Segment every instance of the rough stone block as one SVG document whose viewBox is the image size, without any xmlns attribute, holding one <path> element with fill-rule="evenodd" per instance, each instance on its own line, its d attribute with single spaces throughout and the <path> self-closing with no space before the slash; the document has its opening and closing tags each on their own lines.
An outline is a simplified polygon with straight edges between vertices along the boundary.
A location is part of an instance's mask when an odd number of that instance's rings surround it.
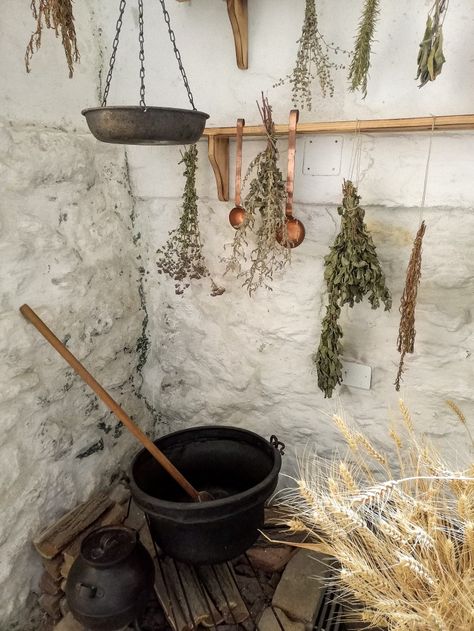
<svg viewBox="0 0 474 631">
<path fill-rule="evenodd" d="M 275 591 L 272 602 L 273 606 L 284 611 L 291 619 L 303 622 L 308 630 L 312 631 L 324 591 L 324 578 L 327 573 L 327 557 L 305 550 L 299 550 L 286 566 L 279 583 Z"/>
<path fill-rule="evenodd" d="M 284 568 L 294 553 L 294 549 L 289 546 L 256 546 L 247 551 L 248 557 L 253 567 L 268 573 L 281 572 Z"/>
<path fill-rule="evenodd" d="M 282 610 L 275 608 L 268 607 L 263 613 L 258 623 L 258 631 L 305 631 L 305 625 L 303 622 L 291 620 Z"/>
</svg>

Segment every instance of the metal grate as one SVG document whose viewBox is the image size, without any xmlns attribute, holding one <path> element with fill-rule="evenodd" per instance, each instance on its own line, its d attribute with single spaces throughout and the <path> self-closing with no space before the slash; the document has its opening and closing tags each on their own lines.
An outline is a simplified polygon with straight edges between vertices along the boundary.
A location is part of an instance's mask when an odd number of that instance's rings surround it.
<svg viewBox="0 0 474 631">
<path fill-rule="evenodd" d="M 325 592 L 315 624 L 314 631 L 341 631 L 345 628 L 342 621 L 343 617 L 343 607 L 340 595 L 335 587 L 328 587 Z"/>
</svg>

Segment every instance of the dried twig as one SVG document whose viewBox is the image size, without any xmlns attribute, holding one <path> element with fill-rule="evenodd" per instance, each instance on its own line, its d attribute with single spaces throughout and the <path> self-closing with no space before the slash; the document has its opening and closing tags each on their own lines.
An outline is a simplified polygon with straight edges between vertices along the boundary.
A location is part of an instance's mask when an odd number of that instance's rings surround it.
<svg viewBox="0 0 474 631">
<path fill-rule="evenodd" d="M 416 236 L 407 270 L 405 286 L 401 299 L 400 309 L 401 317 L 397 342 L 397 350 L 401 355 L 395 385 L 397 391 L 400 390 L 401 381 L 404 370 L 404 360 L 407 353 L 413 353 L 416 333 L 415 324 L 415 314 L 418 289 L 421 277 L 422 251 L 423 238 L 426 230 L 425 222 L 423 220 Z"/>
<path fill-rule="evenodd" d="M 25 55 L 25 64 L 27 72 L 31 71 L 30 63 L 35 51 L 38 51 L 41 45 L 42 35 L 42 31 L 44 27 L 55 30 L 56 37 L 61 37 L 62 43 L 64 49 L 69 72 L 69 77 L 72 78 L 74 70 L 74 63 L 79 62 L 80 56 L 77 44 L 76 33 L 74 23 L 73 7 L 72 0 L 31 0 L 31 8 L 33 16 L 36 21 L 36 29 L 30 38 Z"/>
</svg>

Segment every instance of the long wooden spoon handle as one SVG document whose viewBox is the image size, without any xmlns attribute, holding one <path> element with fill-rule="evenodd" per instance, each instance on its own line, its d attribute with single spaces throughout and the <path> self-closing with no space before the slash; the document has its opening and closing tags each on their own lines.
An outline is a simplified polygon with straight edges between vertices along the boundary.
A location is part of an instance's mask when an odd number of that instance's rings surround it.
<svg viewBox="0 0 474 631">
<path fill-rule="evenodd" d="M 241 183 L 242 161 L 243 133 L 243 129 L 245 125 L 245 121 L 242 117 L 237 120 L 236 131 L 236 166 L 235 189 L 235 206 L 240 208 L 241 204 Z"/>
<path fill-rule="evenodd" d="M 286 188 L 287 192 L 286 217 L 291 217 L 293 213 L 293 200 L 294 190 L 295 168 L 296 142 L 296 133 L 299 116 L 299 110 L 295 109 L 290 111 L 289 122 L 288 149 L 288 159 L 287 182 Z"/>
<path fill-rule="evenodd" d="M 20 307 L 20 311 L 25 318 L 32 323 L 35 327 L 76 372 L 83 380 L 138 440 L 194 501 L 200 501 L 199 493 L 156 446 L 137 426 L 124 411 L 65 346 L 27 304 Z"/>
</svg>

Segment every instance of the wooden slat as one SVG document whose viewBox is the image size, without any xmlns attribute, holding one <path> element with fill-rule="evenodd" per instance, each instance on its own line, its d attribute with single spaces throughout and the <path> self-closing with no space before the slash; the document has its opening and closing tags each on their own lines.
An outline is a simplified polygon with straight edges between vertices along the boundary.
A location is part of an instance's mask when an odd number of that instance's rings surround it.
<svg viewBox="0 0 474 631">
<path fill-rule="evenodd" d="M 240 69 L 248 69 L 248 13 L 247 0 L 227 0 L 228 13 L 233 33 L 237 64 Z"/>
<path fill-rule="evenodd" d="M 307 135 L 325 133 L 354 133 L 357 129 L 362 133 L 415 132 L 431 131 L 433 123 L 433 116 L 426 117 L 361 120 L 356 120 L 323 122 L 314 122 L 298 123 L 298 135 Z M 436 130 L 448 131 L 453 130 L 474 130 L 474 114 L 439 116 L 434 117 Z M 204 130 L 203 135 L 207 137 L 236 137 L 236 127 L 209 127 Z M 243 131 L 244 136 L 266 136 L 264 126 L 246 126 Z M 288 135 L 288 124 L 281 125 L 275 125 L 275 131 L 277 135 Z"/>
<path fill-rule="evenodd" d="M 40 555 L 47 559 L 52 559 L 74 539 L 83 531 L 87 528 L 101 515 L 109 508 L 112 502 L 106 494 L 99 494 L 70 511 L 55 523 L 40 534 L 33 542 L 34 545 Z"/>
<path fill-rule="evenodd" d="M 413 133 L 430 131 L 434 125 L 434 130 L 448 132 L 474 130 L 474 114 L 458 115 L 428 117 L 402 118 L 321 122 L 299 123 L 298 128 L 298 135 L 336 134 L 353 133 L 357 130 L 361 133 Z M 208 156 L 214 171 L 218 197 L 222 201 L 229 201 L 229 139 L 236 136 L 236 127 L 209 127 L 204 130 L 203 136 L 208 138 Z M 262 137 L 267 135 L 264 126 L 244 126 L 243 135 L 247 137 Z M 284 125 L 275 125 L 275 131 L 278 136 L 288 135 L 288 125 Z"/>
</svg>

